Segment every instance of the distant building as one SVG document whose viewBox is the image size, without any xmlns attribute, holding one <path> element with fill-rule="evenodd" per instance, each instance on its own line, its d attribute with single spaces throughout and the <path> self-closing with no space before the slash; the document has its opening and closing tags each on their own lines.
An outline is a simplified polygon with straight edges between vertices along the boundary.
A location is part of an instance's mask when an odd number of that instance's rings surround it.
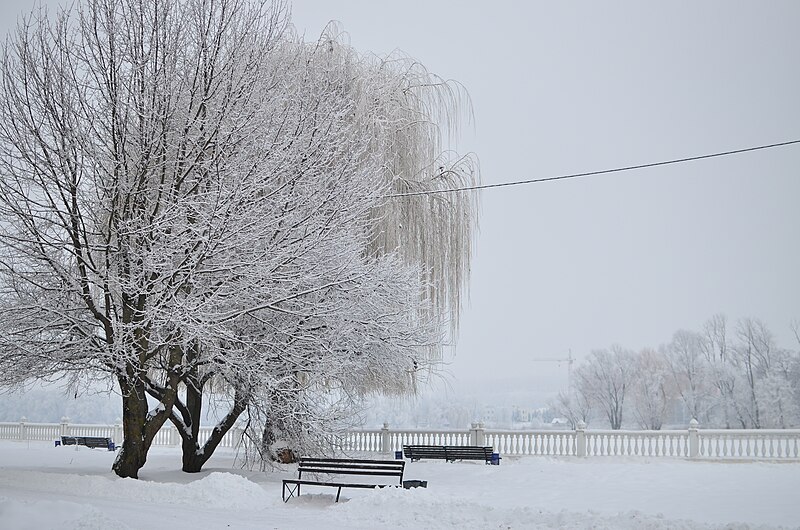
<svg viewBox="0 0 800 530">
<path fill-rule="evenodd" d="M 512 414 L 512 421 L 522 423 L 527 423 L 531 421 L 531 413 L 529 409 L 520 407 L 514 406 Z"/>
</svg>

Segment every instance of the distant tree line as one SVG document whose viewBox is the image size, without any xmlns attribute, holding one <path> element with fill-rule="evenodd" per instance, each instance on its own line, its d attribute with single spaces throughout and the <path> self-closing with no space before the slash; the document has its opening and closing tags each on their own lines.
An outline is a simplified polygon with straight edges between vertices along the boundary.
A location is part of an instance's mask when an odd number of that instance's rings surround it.
<svg viewBox="0 0 800 530">
<path fill-rule="evenodd" d="M 615 344 L 607 349 L 596 350 L 575 370 L 570 390 L 559 394 L 552 406 L 575 425 L 581 421 L 587 424 L 604 421 L 613 429 L 620 429 L 625 424 L 635 423 L 639 428 L 657 430 L 669 421 L 669 412 L 676 404 L 683 407 L 688 416 L 709 427 L 732 428 L 791 428 L 800 426 L 800 352 L 778 346 L 772 333 L 762 321 L 752 318 L 741 319 L 731 326 L 725 316 L 718 314 L 709 319 L 699 331 L 677 330 L 670 341 L 656 349 L 646 348 L 636 352 Z M 792 327 L 794 337 L 800 347 L 800 325 L 796 321 Z"/>
</svg>

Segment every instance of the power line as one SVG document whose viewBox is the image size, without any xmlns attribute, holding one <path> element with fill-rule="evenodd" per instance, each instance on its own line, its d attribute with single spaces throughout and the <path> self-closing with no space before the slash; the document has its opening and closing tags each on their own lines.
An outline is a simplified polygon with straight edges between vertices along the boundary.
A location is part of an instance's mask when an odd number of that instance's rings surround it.
<svg viewBox="0 0 800 530">
<path fill-rule="evenodd" d="M 533 179 L 499 183 L 438 190 L 422 191 L 403 193 L 388 195 L 388 197 L 402 197 L 422 195 L 429 195 L 513 186 L 562 180 L 591 176 L 621 172 L 669 165 L 726 156 L 786 146 L 800 143 L 800 139 L 740 149 L 682 158 L 650 163 L 594 171 Z"/>
</svg>

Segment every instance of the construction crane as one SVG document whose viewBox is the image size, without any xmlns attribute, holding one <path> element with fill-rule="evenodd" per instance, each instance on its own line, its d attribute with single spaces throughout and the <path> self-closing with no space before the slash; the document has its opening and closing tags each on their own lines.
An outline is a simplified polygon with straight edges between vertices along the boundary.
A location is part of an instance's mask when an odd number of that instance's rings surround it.
<svg viewBox="0 0 800 530">
<path fill-rule="evenodd" d="M 536 359 L 530 359 L 531 361 L 536 362 L 552 362 L 559 363 L 559 367 L 563 363 L 567 363 L 568 377 L 568 392 L 571 392 L 572 384 L 572 366 L 574 362 L 574 359 L 571 353 L 571 349 L 569 349 L 567 358 L 565 359 L 552 358 Z"/>
</svg>

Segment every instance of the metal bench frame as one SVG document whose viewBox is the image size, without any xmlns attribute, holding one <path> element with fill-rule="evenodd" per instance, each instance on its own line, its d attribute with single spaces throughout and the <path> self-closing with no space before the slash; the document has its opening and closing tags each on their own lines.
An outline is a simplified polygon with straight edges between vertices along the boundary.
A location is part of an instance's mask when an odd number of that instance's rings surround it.
<svg viewBox="0 0 800 530">
<path fill-rule="evenodd" d="M 338 503 L 342 488 L 381 488 L 389 486 L 402 486 L 402 480 L 405 463 L 403 460 L 332 459 L 324 458 L 300 458 L 298 465 L 298 479 L 284 479 L 282 489 L 282 500 L 287 503 L 289 498 L 300 495 L 300 485 L 307 485 L 333 487 L 337 488 L 336 501 Z M 373 484 L 353 482 L 348 482 L 341 480 L 311 480 L 302 478 L 304 473 L 308 474 L 335 476 L 387 477 L 397 477 L 397 484 Z"/>
</svg>

